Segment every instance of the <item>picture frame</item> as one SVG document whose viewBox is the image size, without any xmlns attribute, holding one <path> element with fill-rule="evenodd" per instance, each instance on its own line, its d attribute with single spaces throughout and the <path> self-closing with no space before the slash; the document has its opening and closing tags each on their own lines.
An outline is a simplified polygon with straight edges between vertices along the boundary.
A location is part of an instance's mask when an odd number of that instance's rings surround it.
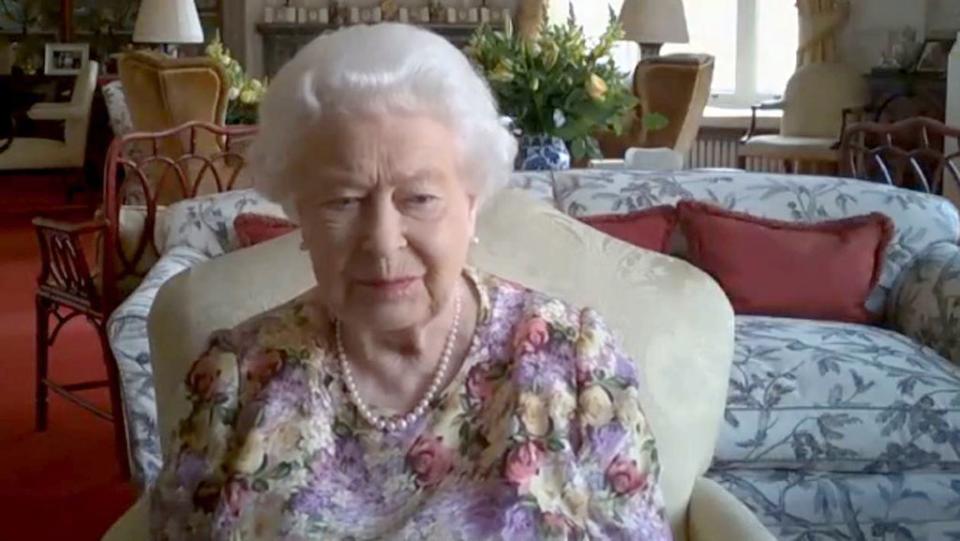
<svg viewBox="0 0 960 541">
<path fill-rule="evenodd" d="M 77 75 L 89 61 L 90 55 L 90 45 L 87 43 L 47 43 L 45 46 L 44 63 L 44 75 Z"/>
<path fill-rule="evenodd" d="M 947 66 L 950 52 L 953 45 L 953 40 L 941 39 L 927 39 L 922 46 L 920 53 L 914 66 L 914 72 L 921 73 L 934 73 L 945 74 L 947 70 Z"/>
</svg>

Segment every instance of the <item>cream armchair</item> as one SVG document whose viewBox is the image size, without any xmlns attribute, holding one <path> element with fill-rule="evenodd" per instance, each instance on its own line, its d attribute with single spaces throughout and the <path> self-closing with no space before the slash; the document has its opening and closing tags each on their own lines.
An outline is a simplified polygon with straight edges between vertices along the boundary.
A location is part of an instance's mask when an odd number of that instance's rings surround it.
<svg viewBox="0 0 960 541">
<path fill-rule="evenodd" d="M 786 172 L 796 172 L 801 164 L 820 164 L 835 172 L 839 159 L 840 140 L 847 121 L 856 121 L 869 102 L 869 89 L 863 77 L 854 69 L 841 63 L 814 63 L 799 68 L 789 80 L 782 100 L 762 103 L 752 107 L 751 127 L 738 148 L 738 167 L 746 170 L 749 159 L 764 159 L 782 163 Z M 783 110 L 779 134 L 755 135 L 758 110 Z"/>
<path fill-rule="evenodd" d="M 77 76 L 70 101 L 63 103 L 37 103 L 27 113 L 30 118 L 36 120 L 64 122 L 64 140 L 22 137 L 14 138 L 10 147 L 0 154 L 0 171 L 29 170 L 70 170 L 83 174 L 92 104 L 96 88 L 99 66 L 97 62 L 90 60 Z"/>
<path fill-rule="evenodd" d="M 676 540 L 758 541 L 774 539 L 747 508 L 717 484 L 703 477 L 710 463 L 722 418 L 733 351 L 733 312 L 721 289 L 707 275 L 681 260 L 638 249 L 596 231 L 521 192 L 508 191 L 497 197 L 482 214 L 478 233 L 481 240 L 470 257 L 476 266 L 582 305 L 589 304 L 604 314 L 644 373 L 646 386 L 641 400 L 658 441 L 663 468 L 663 491 Z M 308 255 L 299 250 L 299 233 L 293 233 L 279 239 L 220 257 L 185 271 L 165 284 L 154 302 L 149 324 L 162 446 L 166 447 L 176 423 L 189 409 L 181 383 L 190 363 L 200 352 L 211 330 L 233 326 L 253 315 L 288 300 L 314 284 Z M 143 498 L 104 536 L 105 541 L 135 541 L 148 539 L 146 523 L 147 502 Z M 240 283 L 263 283 L 255 295 L 235 287 Z"/>
</svg>

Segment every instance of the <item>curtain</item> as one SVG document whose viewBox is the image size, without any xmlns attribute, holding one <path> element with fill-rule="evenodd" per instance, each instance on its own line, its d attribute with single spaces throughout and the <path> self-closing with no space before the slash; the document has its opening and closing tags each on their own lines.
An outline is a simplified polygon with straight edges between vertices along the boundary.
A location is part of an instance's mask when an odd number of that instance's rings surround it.
<svg viewBox="0 0 960 541">
<path fill-rule="evenodd" d="M 838 60 L 837 37 L 840 30 L 848 20 L 850 13 L 850 0 L 797 0 L 796 4 L 799 15 L 799 45 L 797 53 L 797 68 L 814 63 L 833 62 Z"/>
</svg>

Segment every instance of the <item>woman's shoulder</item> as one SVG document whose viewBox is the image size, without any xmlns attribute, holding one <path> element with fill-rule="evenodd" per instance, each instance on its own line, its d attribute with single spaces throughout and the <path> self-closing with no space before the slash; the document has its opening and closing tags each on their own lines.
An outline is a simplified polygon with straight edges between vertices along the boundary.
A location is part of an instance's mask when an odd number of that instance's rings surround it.
<svg viewBox="0 0 960 541">
<path fill-rule="evenodd" d="M 579 328 L 585 317 L 592 319 L 597 318 L 595 311 L 588 307 L 581 306 L 558 297 L 538 290 L 524 284 L 489 273 L 478 272 L 478 282 L 486 293 L 490 316 L 514 318 L 517 323 L 537 318 L 556 326 Z"/>
</svg>

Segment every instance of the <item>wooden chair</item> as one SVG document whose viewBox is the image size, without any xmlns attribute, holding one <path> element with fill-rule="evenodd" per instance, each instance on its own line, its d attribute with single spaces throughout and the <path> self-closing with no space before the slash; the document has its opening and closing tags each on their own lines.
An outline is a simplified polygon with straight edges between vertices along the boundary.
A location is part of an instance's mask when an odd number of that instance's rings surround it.
<svg viewBox="0 0 960 541">
<path fill-rule="evenodd" d="M 156 234 L 160 210 L 157 203 L 158 193 L 175 191 L 184 198 L 195 197 L 199 191 L 227 191 L 233 189 L 244 163 L 241 144 L 256 131 L 251 127 L 223 127 L 208 123 L 195 122 L 159 133 L 134 133 L 114 140 L 109 150 L 103 185 L 104 207 L 92 221 L 72 223 L 40 218 L 34 220 L 40 246 L 41 266 L 36 294 L 36 430 L 45 431 L 48 425 L 48 396 L 53 392 L 114 424 L 116 452 L 125 476 L 129 476 L 126 429 L 118 368 L 107 339 L 106 321 L 111 313 L 139 283 L 157 257 Z M 94 326 L 100 339 L 107 376 L 105 380 L 62 384 L 49 378 L 49 351 L 63 326 L 79 316 Z M 105 411 L 76 393 L 106 387 L 110 393 L 110 411 Z M 172 139 L 188 142 L 181 155 L 170 157 L 163 152 L 164 142 Z M 198 148 L 198 140 L 212 137 L 220 141 L 220 149 L 210 153 Z M 124 213 L 135 209 L 140 229 L 124 230 Z M 135 207 L 128 207 L 127 192 L 121 188 L 123 182 L 137 185 Z M 155 185 L 150 180 L 158 169 L 163 181 Z M 98 245 L 96 258 L 90 255 L 88 247 Z"/>
<path fill-rule="evenodd" d="M 884 124 L 872 122 L 857 123 L 846 129 L 841 141 L 841 174 L 849 177 L 880 182 L 894 186 L 907 188 L 940 195 L 960 195 L 960 170 L 957 163 L 960 153 L 954 145 L 953 150 L 945 150 L 951 140 L 955 144 L 960 142 L 960 129 L 950 127 L 934 119 L 923 117 L 916 117 L 890 124 Z"/>
</svg>

